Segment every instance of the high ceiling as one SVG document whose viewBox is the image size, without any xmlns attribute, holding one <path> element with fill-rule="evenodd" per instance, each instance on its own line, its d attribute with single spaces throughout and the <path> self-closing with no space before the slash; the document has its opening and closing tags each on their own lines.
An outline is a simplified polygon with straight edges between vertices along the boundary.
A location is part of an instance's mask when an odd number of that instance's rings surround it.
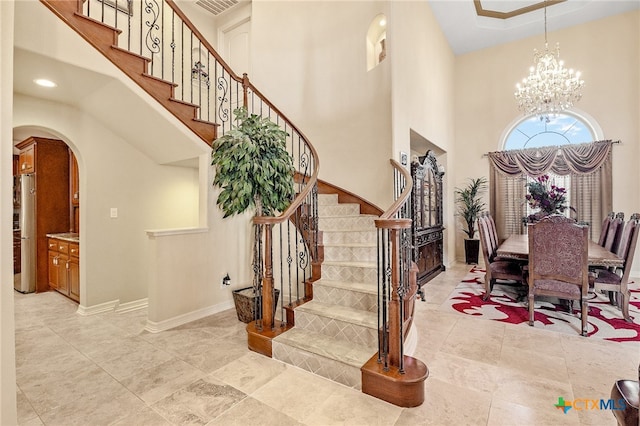
<svg viewBox="0 0 640 426">
<path fill-rule="evenodd" d="M 457 55 L 537 35 L 544 34 L 544 9 L 546 4 L 547 11 L 548 32 L 595 20 L 640 8 L 640 0 L 546 0 L 472 0 L 421 0 L 429 3 L 453 51 Z M 195 9 L 214 16 L 219 16 L 240 5 L 253 0 L 175 0 L 180 6 L 194 4 L 199 7 Z"/>
<path fill-rule="evenodd" d="M 428 0 L 431 7 L 454 53 L 462 54 L 544 33 L 544 1 L 534 0 Z M 568 0 L 564 1 L 547 1 L 547 28 L 549 32 L 640 8 L 640 0 Z"/>
</svg>

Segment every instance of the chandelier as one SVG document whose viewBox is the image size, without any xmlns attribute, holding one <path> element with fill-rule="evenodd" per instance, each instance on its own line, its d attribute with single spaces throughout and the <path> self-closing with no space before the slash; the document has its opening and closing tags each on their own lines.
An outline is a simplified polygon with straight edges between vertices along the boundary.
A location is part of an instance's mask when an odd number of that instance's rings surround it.
<svg viewBox="0 0 640 426">
<path fill-rule="evenodd" d="M 526 114 L 535 114 L 542 120 L 549 122 L 549 116 L 554 115 L 573 106 L 574 102 L 580 101 L 581 95 L 581 89 L 585 83 L 580 78 L 580 72 L 564 68 L 564 63 L 559 58 L 559 43 L 556 44 L 555 50 L 549 51 L 547 40 L 547 14 L 545 4 L 544 11 L 545 49 L 543 53 L 534 48 L 534 65 L 530 69 L 530 75 L 516 85 L 515 97 L 517 101 L 519 110 Z"/>
</svg>

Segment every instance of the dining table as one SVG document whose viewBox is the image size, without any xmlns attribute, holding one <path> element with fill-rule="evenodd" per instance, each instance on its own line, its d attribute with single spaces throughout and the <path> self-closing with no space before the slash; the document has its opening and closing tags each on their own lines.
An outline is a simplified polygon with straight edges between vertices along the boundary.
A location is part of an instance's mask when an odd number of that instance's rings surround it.
<svg viewBox="0 0 640 426">
<path fill-rule="evenodd" d="M 529 249 L 528 238 L 528 234 L 513 234 L 506 239 L 503 243 L 499 245 L 496 252 L 497 256 L 504 258 L 523 260 L 528 260 Z M 624 261 L 621 257 L 599 245 L 595 242 L 588 240 L 588 262 L 589 266 L 613 267 L 620 267 L 624 265 Z"/>
</svg>

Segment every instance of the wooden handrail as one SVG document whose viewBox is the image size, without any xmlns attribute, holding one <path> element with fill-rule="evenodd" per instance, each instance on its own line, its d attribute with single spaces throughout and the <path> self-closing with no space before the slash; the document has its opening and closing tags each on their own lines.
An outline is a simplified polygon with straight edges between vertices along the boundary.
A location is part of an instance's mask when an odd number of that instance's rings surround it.
<svg viewBox="0 0 640 426">
<path fill-rule="evenodd" d="M 249 89 L 264 102 L 268 107 L 285 121 L 302 139 L 310 150 L 314 163 L 314 168 L 313 173 L 302 191 L 301 190 L 290 205 L 281 215 L 276 217 L 264 216 L 257 216 L 252 220 L 256 224 L 274 224 L 281 223 L 289 219 L 302 204 L 314 186 L 317 180 L 319 169 L 319 158 L 316 150 L 310 143 L 308 138 L 293 124 L 291 120 L 266 98 L 250 81 L 246 73 L 241 77 L 235 74 L 229 65 L 224 61 L 213 47 L 180 9 L 173 0 L 163 0 L 169 5 L 185 24 L 197 37 L 203 45 L 228 73 L 231 78 L 243 84 L 245 95 L 243 100 L 246 107 L 247 101 L 246 94 Z"/>
<path fill-rule="evenodd" d="M 409 198 L 413 187 L 413 181 L 410 172 L 399 163 L 393 159 L 389 160 L 394 169 L 403 175 L 405 179 L 406 185 L 402 192 L 394 203 L 381 215 L 380 219 L 375 221 L 377 228 L 396 228 L 400 219 L 392 219 Z M 407 218 L 408 222 L 408 226 L 402 226 L 402 228 L 407 228 L 411 226 L 411 220 Z"/>
<path fill-rule="evenodd" d="M 180 9 L 173 0 L 164 0 L 186 25 L 197 37 L 202 44 L 227 72 L 231 78 L 238 82 L 242 82 L 243 78 L 235 74 L 229 65 L 225 62 L 202 34 L 198 30 L 195 26 Z"/>
</svg>

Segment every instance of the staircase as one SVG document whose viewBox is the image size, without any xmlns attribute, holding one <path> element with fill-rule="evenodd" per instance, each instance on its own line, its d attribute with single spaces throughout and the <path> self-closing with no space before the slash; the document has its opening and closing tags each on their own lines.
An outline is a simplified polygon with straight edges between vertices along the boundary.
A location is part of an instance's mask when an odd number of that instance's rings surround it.
<svg viewBox="0 0 640 426">
<path fill-rule="evenodd" d="M 365 203 L 338 203 L 338 194 L 318 194 L 319 156 L 304 134 L 251 83 L 246 75 L 237 77 L 171 0 L 159 2 L 132 1 L 133 13 L 106 23 L 105 3 L 95 6 L 97 0 L 39 0 L 44 4 L 209 145 L 232 127 L 234 106 L 245 106 L 248 110 L 279 124 L 288 133 L 287 144 L 296 166 L 297 197 L 279 217 L 256 216 L 253 220 L 257 230 L 254 252 L 258 267 L 254 267 L 255 282 L 261 283 L 263 316 L 247 326 L 249 348 L 403 407 L 418 406 L 424 401 L 424 381 L 429 373 L 425 364 L 403 353 L 404 340 L 411 326 L 416 287 L 407 234 L 411 221 L 406 213 L 412 180 L 405 168 L 391 159 L 395 174 L 394 203 L 383 215 L 372 214 L 374 207 Z M 281 279 L 286 276 L 290 300 L 295 301 L 293 311 L 287 306 L 286 321 L 276 321 L 270 308 L 274 303 L 275 283 L 284 297 L 286 286 L 281 280 L 274 282 L 274 269 L 279 267 L 275 275 Z M 304 237 L 291 248 L 291 222 Z M 288 251 L 279 253 L 279 260 L 287 258 L 286 265 L 273 263 L 273 250 L 287 246 Z M 341 199 L 354 200 L 359 198 L 339 190 Z M 139 51 L 125 50 L 128 45 L 141 46 Z M 195 45 L 200 53 L 195 56 L 190 52 Z M 140 31 L 135 30 L 134 21 L 140 24 Z M 170 20 L 161 19 L 167 14 L 172 15 Z M 208 73 L 200 72 L 205 63 Z M 178 44 L 175 39 L 184 36 Z"/>
<path fill-rule="evenodd" d="M 374 223 L 375 215 L 360 215 L 360 204 L 338 204 L 338 194 L 318 194 L 318 212 L 319 228 L 323 235 L 324 259 L 322 266 L 322 278 L 313 284 L 313 300 L 295 308 L 295 327 L 275 338 L 272 343 L 272 353 L 274 358 L 301 368 L 356 389 L 361 389 L 361 367 L 378 351 L 377 296 L 376 231 Z"/>
</svg>

